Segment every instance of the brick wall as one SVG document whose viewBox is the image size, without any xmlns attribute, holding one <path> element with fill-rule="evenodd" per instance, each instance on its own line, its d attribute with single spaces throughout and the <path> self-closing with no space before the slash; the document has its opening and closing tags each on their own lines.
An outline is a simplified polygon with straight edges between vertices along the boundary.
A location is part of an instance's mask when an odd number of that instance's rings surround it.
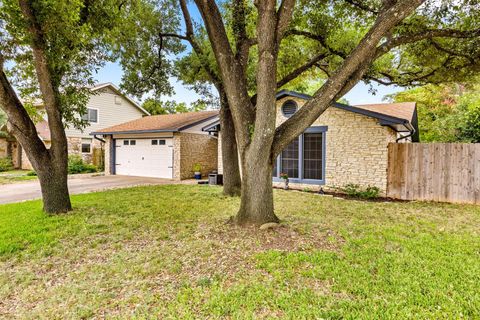
<svg viewBox="0 0 480 320">
<path fill-rule="evenodd" d="M 8 142 L 6 138 L 0 138 L 0 158 L 4 158 L 8 156 L 7 152 Z"/>
<path fill-rule="evenodd" d="M 381 126 L 376 119 L 331 107 L 318 118 L 312 126 L 329 126 L 326 135 L 326 187 L 340 187 L 350 183 L 358 184 L 364 186 L 370 185 L 379 187 L 383 193 L 386 191 L 387 181 L 388 152 L 387 147 L 389 142 L 395 142 L 396 132 L 389 127 Z M 280 109 L 282 104 L 287 100 L 295 100 L 300 108 L 304 104 L 305 100 L 289 97 L 277 101 L 277 126 L 286 120 Z M 314 185 L 299 185 L 300 188 L 319 189 Z"/>
<path fill-rule="evenodd" d="M 218 158 L 218 138 L 211 136 L 202 134 L 186 133 L 177 133 L 174 137 L 174 179 L 188 179 L 193 178 L 193 168 L 194 164 L 199 163 L 202 168 L 202 176 L 205 177 L 213 170 L 217 170 Z"/>
</svg>

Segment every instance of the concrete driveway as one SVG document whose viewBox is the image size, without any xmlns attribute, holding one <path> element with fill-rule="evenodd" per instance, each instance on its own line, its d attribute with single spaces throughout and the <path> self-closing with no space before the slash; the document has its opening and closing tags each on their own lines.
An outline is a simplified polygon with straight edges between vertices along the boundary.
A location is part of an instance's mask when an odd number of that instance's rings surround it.
<svg viewBox="0 0 480 320">
<path fill-rule="evenodd" d="M 87 193 L 96 191 L 100 191 L 108 189 L 122 188 L 141 185 L 150 185 L 169 184 L 180 183 L 172 180 L 153 178 L 125 176 L 118 176 L 85 176 L 70 178 L 68 183 L 70 194 L 74 194 Z M 41 198 L 41 190 L 38 180 L 32 181 L 0 185 L 0 204 L 12 203 Z"/>
</svg>

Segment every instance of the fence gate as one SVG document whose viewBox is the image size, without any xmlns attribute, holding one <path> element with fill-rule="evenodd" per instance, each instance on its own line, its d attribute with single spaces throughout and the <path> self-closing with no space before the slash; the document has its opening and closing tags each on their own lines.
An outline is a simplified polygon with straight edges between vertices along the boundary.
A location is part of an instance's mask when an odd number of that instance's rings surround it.
<svg viewBox="0 0 480 320">
<path fill-rule="evenodd" d="M 394 198 L 408 200 L 423 200 L 464 203 L 475 203 L 480 204 L 480 144 L 444 143 L 390 143 L 388 147 L 388 173 L 387 196 Z"/>
</svg>

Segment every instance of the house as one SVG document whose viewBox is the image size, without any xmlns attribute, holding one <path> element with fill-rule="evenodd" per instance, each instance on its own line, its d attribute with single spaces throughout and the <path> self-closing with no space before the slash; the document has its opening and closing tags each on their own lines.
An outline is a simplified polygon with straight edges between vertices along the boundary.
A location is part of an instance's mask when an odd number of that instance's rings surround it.
<svg viewBox="0 0 480 320">
<path fill-rule="evenodd" d="M 218 145 L 217 137 L 201 129 L 205 126 L 218 118 L 218 111 L 204 111 L 174 114 L 149 116 L 100 130 L 91 132 L 92 136 L 106 141 L 105 164 L 105 174 L 110 174 L 153 177 L 179 180 L 192 178 L 195 164 L 200 164 L 202 175 L 206 175 L 213 170 L 216 170 L 218 165 L 217 160 Z"/>
<path fill-rule="evenodd" d="M 149 115 L 150 114 L 128 96 L 123 94 L 116 86 L 111 83 L 103 83 L 95 86 L 91 88 L 92 94 L 87 104 L 87 113 L 81 117 L 90 124 L 82 130 L 71 127 L 67 127 L 65 130 L 68 142 L 68 150 L 69 154 L 79 154 L 87 163 L 102 161 L 103 157 L 104 144 L 102 140 L 94 139 L 89 133 Z M 32 169 L 31 163 L 19 144 L 10 136 L 6 136 L 0 139 L 0 150 L 4 149 L 8 150 L 3 153 L 0 151 L 0 157 L 5 156 L 11 157 L 15 167 L 25 169 Z M 42 141 L 48 146 L 51 141 L 50 132 L 45 113 L 42 105 L 37 105 L 39 112 L 44 114 L 44 120 L 36 124 L 37 132 Z M 99 159 L 94 158 L 94 154 L 99 155 Z M 6 131 L 6 127 L 1 130 Z M 1 147 L 4 144 L 5 148 Z"/>
<path fill-rule="evenodd" d="M 377 186 L 385 195 L 387 184 L 388 144 L 392 142 L 419 142 L 418 125 L 416 107 L 416 103 L 393 103 L 362 105 L 352 106 L 338 103 L 327 109 L 306 131 L 286 147 L 278 157 L 273 170 L 273 185 L 281 185 L 280 173 L 287 173 L 291 186 L 298 188 L 307 188 L 312 189 L 342 187 L 348 184 L 357 184 L 361 186 Z M 312 96 L 287 90 L 282 90 L 277 95 L 277 116 L 276 120 L 277 126 L 284 122 L 306 103 Z M 218 120 L 202 128 L 207 132 L 221 132 Z M 219 145 L 218 158 L 219 165 L 218 172 L 222 174 L 221 145 Z"/>
</svg>

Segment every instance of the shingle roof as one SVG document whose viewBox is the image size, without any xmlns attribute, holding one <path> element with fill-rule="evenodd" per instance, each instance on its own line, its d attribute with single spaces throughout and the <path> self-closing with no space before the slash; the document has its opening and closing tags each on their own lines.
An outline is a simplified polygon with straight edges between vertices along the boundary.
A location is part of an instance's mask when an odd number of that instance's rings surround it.
<svg viewBox="0 0 480 320">
<path fill-rule="evenodd" d="M 211 119 L 218 115 L 218 111 L 203 111 L 201 112 L 193 112 L 173 114 L 149 116 L 145 117 L 121 124 L 100 130 L 91 134 L 139 133 L 146 132 L 176 132 Z"/>
<path fill-rule="evenodd" d="M 416 106 L 416 102 L 405 102 L 403 103 L 390 103 L 374 104 L 354 105 L 354 107 L 362 109 L 367 111 L 379 113 L 387 115 L 393 117 L 406 120 L 412 122 L 414 115 Z"/>
</svg>

